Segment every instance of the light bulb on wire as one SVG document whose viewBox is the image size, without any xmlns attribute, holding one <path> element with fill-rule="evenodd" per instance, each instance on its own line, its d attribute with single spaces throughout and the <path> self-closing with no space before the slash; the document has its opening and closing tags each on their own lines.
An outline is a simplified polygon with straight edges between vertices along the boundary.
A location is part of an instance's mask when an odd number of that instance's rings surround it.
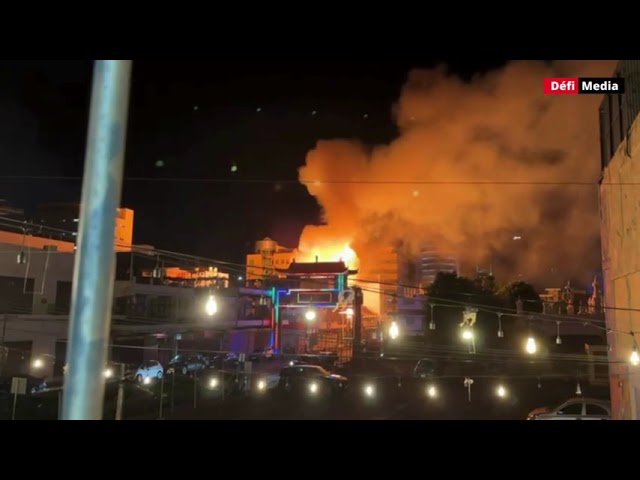
<svg viewBox="0 0 640 480">
<path fill-rule="evenodd" d="M 537 346 L 535 338 L 531 336 L 529 336 L 526 343 L 526 352 L 530 354 L 535 354 L 537 351 Z"/>
<path fill-rule="evenodd" d="M 397 322 L 393 321 L 390 326 L 389 329 L 389 334 L 390 338 L 394 340 L 398 338 L 399 334 L 400 334 L 399 329 Z"/>
<path fill-rule="evenodd" d="M 557 324 L 557 330 L 556 343 L 557 345 L 561 345 L 562 343 L 562 339 L 560 335 L 560 323 L 562 322 L 556 322 Z"/>
<path fill-rule="evenodd" d="M 430 398 L 434 398 L 437 397 L 437 388 L 433 385 L 432 385 L 427 388 L 427 394 Z"/>
<path fill-rule="evenodd" d="M 208 316 L 213 316 L 217 313 L 218 309 L 217 301 L 216 300 L 214 295 L 210 295 L 207 301 L 205 308 L 206 312 Z"/>
<path fill-rule="evenodd" d="M 434 320 L 432 319 L 429 324 L 429 329 L 433 331 L 434 330 L 436 330 L 436 325 Z"/>
<path fill-rule="evenodd" d="M 310 322 L 315 320 L 316 318 L 316 312 L 313 310 L 307 310 L 305 313 L 305 319 Z"/>
<path fill-rule="evenodd" d="M 632 352 L 629 359 L 630 363 L 634 366 L 638 366 L 640 363 L 640 354 L 638 353 L 638 349 L 636 345 L 634 345 L 633 348 Z"/>
<path fill-rule="evenodd" d="M 504 398 L 507 396 L 507 392 L 506 388 L 502 385 L 499 385 L 496 390 L 496 395 L 500 398 Z"/>
<path fill-rule="evenodd" d="M 465 340 L 473 340 L 474 336 L 473 332 L 471 328 L 465 328 L 462 333 L 462 338 Z"/>
</svg>

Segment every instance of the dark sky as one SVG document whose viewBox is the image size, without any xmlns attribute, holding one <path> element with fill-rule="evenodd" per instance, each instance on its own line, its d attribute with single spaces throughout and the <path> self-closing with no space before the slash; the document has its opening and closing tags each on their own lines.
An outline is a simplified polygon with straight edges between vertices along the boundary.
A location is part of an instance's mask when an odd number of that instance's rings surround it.
<svg viewBox="0 0 640 480">
<path fill-rule="evenodd" d="M 240 261 L 257 239 L 268 235 L 294 247 L 303 225 L 318 221 L 319 207 L 303 186 L 293 183 L 308 151 L 321 139 L 353 137 L 372 143 L 387 142 L 396 134 L 390 111 L 410 68 L 418 66 L 429 67 L 444 61 L 421 60 L 392 63 L 282 63 L 156 62 L 134 61 L 126 160 L 126 174 L 122 205 L 136 210 L 135 241 L 156 247 L 219 259 Z M 3 177 L 23 175 L 77 177 L 82 175 L 92 62 L 53 61 L 0 62 L 0 151 Z M 0 178 L 0 196 L 29 211 L 41 203 L 79 200 L 81 182 L 76 179 L 21 180 Z M 455 72 L 468 74 L 504 63 L 498 60 L 481 62 L 447 62 Z M 243 179 L 261 179 L 266 183 L 237 183 Z M 180 181 L 180 179 L 217 179 L 209 182 Z"/>
</svg>

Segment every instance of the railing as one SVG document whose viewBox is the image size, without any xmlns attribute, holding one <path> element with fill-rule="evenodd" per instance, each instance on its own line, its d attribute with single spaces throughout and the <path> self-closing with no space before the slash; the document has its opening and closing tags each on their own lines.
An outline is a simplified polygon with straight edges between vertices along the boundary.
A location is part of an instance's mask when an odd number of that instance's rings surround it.
<svg viewBox="0 0 640 480">
<path fill-rule="evenodd" d="M 601 149 L 601 165 L 603 169 L 607 166 L 621 144 L 629 134 L 632 125 L 640 113 L 640 60 L 622 60 L 618 65 L 614 74 L 615 77 L 621 77 L 625 79 L 625 94 L 605 94 L 600 107 L 599 114 Z"/>
</svg>

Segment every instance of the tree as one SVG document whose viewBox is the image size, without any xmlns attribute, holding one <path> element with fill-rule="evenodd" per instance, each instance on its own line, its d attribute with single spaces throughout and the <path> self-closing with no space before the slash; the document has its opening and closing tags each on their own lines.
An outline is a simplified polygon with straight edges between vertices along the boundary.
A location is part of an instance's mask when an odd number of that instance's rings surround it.
<svg viewBox="0 0 640 480">
<path fill-rule="evenodd" d="M 532 313 L 542 313 L 542 301 L 534 286 L 524 281 L 517 281 L 506 284 L 498 290 L 497 295 L 503 300 L 503 304 L 505 308 L 511 311 L 518 311 L 518 300 L 522 301 L 522 308 L 523 312 Z"/>
<path fill-rule="evenodd" d="M 478 325 L 488 325 L 496 322 L 497 317 L 493 312 L 501 306 L 500 300 L 491 292 L 486 290 L 482 284 L 471 279 L 452 273 L 439 272 L 434 281 L 427 289 L 426 315 L 427 324 L 431 322 L 433 313 L 433 320 L 436 325 L 436 331 L 424 333 L 439 343 L 451 344 L 452 342 L 457 343 L 459 327 L 462 320 L 462 314 L 465 308 L 478 308 L 476 320 Z"/>
</svg>

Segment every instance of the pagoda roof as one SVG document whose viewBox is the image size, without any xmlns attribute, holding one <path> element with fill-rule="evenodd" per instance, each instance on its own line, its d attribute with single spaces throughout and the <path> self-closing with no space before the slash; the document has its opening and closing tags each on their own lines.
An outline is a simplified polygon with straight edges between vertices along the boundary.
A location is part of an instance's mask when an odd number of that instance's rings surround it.
<svg viewBox="0 0 640 480">
<path fill-rule="evenodd" d="M 348 274 L 353 274 L 357 273 L 357 270 L 349 270 L 348 266 L 342 261 L 336 262 L 292 262 L 287 269 L 278 269 L 278 272 L 287 275 L 301 275 L 324 274 L 330 274 L 334 275 L 347 273 Z"/>
</svg>

